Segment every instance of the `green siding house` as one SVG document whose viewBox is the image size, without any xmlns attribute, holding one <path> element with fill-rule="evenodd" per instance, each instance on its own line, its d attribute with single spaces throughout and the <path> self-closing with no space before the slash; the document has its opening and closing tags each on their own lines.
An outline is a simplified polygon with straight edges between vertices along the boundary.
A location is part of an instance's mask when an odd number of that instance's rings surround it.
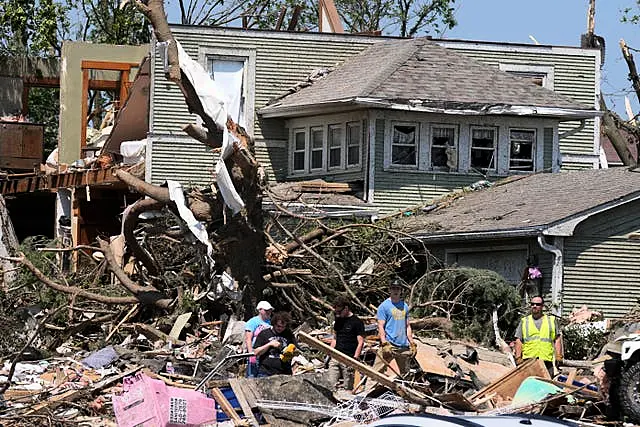
<svg viewBox="0 0 640 427">
<path fill-rule="evenodd" d="M 462 193 L 435 209 L 399 220 L 397 226 L 412 236 L 404 243 L 409 244 L 415 239 L 421 240 L 433 254 L 448 264 L 490 269 L 499 273 L 514 285 L 518 285 L 531 260 L 535 258 L 542 275 L 542 287 L 555 311 L 565 315 L 584 304 L 608 317 L 621 317 L 635 305 L 640 297 L 640 241 L 638 232 L 640 228 L 640 173 L 622 168 L 571 171 L 554 174 L 539 174 L 508 178 L 486 189 Z"/>
<path fill-rule="evenodd" d="M 255 139 L 255 154 L 266 170 L 271 182 L 299 181 L 316 179 L 360 185 L 362 200 L 384 212 L 426 203 L 482 179 L 495 180 L 505 176 L 599 167 L 599 114 L 596 101 L 599 90 L 600 51 L 594 49 L 421 39 L 407 39 L 319 33 L 293 33 L 216 28 L 173 26 L 172 31 L 187 53 L 198 60 L 215 78 L 226 79 L 225 70 L 235 70 L 227 87 L 239 106 L 238 119 Z M 164 59 L 159 48 L 153 52 L 150 134 L 146 178 L 155 184 L 169 177 L 187 184 L 202 185 L 210 183 L 215 154 L 183 133 L 180 127 L 197 119 L 188 112 L 178 88 L 164 78 Z"/>
</svg>

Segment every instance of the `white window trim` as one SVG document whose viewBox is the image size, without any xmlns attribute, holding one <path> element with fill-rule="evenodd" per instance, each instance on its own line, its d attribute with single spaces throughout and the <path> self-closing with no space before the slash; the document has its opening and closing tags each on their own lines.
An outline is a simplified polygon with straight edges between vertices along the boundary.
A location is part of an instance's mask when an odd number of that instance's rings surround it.
<svg viewBox="0 0 640 427">
<path fill-rule="evenodd" d="M 507 168 L 509 174 L 527 174 L 532 173 L 538 171 L 538 135 L 539 133 L 537 128 L 515 127 L 511 127 L 507 129 L 508 134 L 507 137 L 508 143 L 507 148 L 508 152 L 507 161 Z M 532 171 L 526 171 L 514 169 L 511 169 L 511 131 L 526 131 L 533 132 L 534 136 L 532 144 Z"/>
<path fill-rule="evenodd" d="M 345 157 L 344 155 L 345 169 L 360 168 L 362 164 L 364 139 L 365 139 L 363 120 L 357 121 L 346 121 L 345 124 L 344 134 L 345 144 Z M 357 144 L 353 144 L 350 145 L 347 139 L 349 132 L 350 125 L 355 125 L 359 129 L 358 136 L 359 140 L 357 145 L 359 146 L 358 155 L 358 162 L 352 164 L 348 163 L 348 152 L 350 147 Z"/>
<path fill-rule="evenodd" d="M 291 150 L 289 150 L 289 175 L 295 176 L 304 175 L 308 173 L 309 165 L 309 139 L 308 134 L 305 128 L 294 128 L 291 132 L 291 136 L 290 140 L 292 141 Z M 294 170 L 294 158 L 297 151 L 295 148 L 295 138 L 297 133 L 301 133 L 305 136 L 304 159 L 304 163 L 303 170 Z"/>
<path fill-rule="evenodd" d="M 511 72 L 515 74 L 520 73 L 533 73 L 537 74 L 544 75 L 543 87 L 550 90 L 554 90 L 554 66 L 548 65 L 515 64 L 513 63 L 500 63 L 499 66 L 500 70 L 507 72 Z"/>
<path fill-rule="evenodd" d="M 328 126 L 310 126 L 308 130 L 308 137 L 309 169 L 310 173 L 315 173 L 325 171 L 327 170 L 327 163 L 328 159 L 327 152 L 327 134 Z M 314 130 L 318 130 L 322 132 L 322 148 L 314 148 L 313 143 L 312 135 Z M 321 151 L 322 157 L 321 163 L 321 167 L 317 168 L 313 168 L 313 153 L 317 151 Z"/>
<path fill-rule="evenodd" d="M 288 133 L 288 166 L 287 176 L 291 177 L 310 176 L 316 176 L 326 174 L 336 174 L 354 172 L 362 170 L 364 152 L 363 148 L 364 138 L 363 128 L 366 126 L 362 123 L 366 120 L 366 116 L 359 114 L 350 114 L 346 115 L 336 115 L 317 117 L 292 119 L 285 122 L 287 128 L 290 129 Z M 359 127 L 360 144 L 358 165 L 347 165 L 347 154 L 346 133 L 347 125 L 354 122 Z M 340 167 L 329 167 L 329 126 L 337 126 L 342 129 L 341 144 L 342 155 Z M 323 132 L 323 167 L 311 169 L 311 156 L 312 152 L 311 135 L 311 129 L 321 128 Z M 304 130 L 306 143 L 305 147 L 306 153 L 306 158 L 305 171 L 293 171 L 293 155 L 295 147 L 295 132 Z"/>
<path fill-rule="evenodd" d="M 384 169 L 410 170 L 420 170 L 421 127 L 422 129 L 421 122 L 417 121 L 409 121 L 389 120 L 388 122 L 389 126 L 385 130 L 385 147 L 386 147 L 384 159 Z M 415 126 L 416 130 L 416 139 L 415 143 L 416 155 L 416 163 L 413 165 L 401 165 L 392 163 L 393 132 L 394 126 Z"/>
<path fill-rule="evenodd" d="M 473 130 L 492 130 L 494 133 L 493 144 L 494 142 L 493 149 L 494 153 L 493 158 L 493 168 L 488 168 L 483 172 L 490 174 L 495 174 L 499 169 L 498 161 L 499 151 L 499 143 L 500 139 L 499 132 L 499 127 L 495 126 L 489 126 L 469 125 L 469 149 L 467 153 L 469 161 L 468 163 L 469 171 L 477 171 L 481 172 L 483 171 L 472 166 L 471 161 L 471 154 L 473 150 Z"/>
<path fill-rule="evenodd" d="M 209 72 L 208 65 L 208 59 L 213 58 L 227 60 L 245 61 L 243 82 L 245 82 L 243 93 L 245 100 L 244 111 L 244 115 L 246 122 L 246 132 L 252 137 L 254 136 L 255 118 L 255 94 L 256 90 L 255 86 L 256 74 L 256 49 L 241 49 L 206 46 L 200 46 L 198 52 L 198 59 L 200 64 Z"/>
<path fill-rule="evenodd" d="M 429 127 L 428 143 L 427 162 L 427 166 L 428 170 L 442 172 L 456 172 L 460 170 L 460 160 L 459 137 L 459 125 L 442 123 L 431 123 Z M 456 152 L 456 170 L 451 170 L 447 167 L 434 167 L 432 164 L 432 156 L 433 142 L 434 128 L 442 128 L 453 129 L 454 133 L 454 145 Z"/>
<path fill-rule="evenodd" d="M 345 134 L 346 127 L 345 123 L 332 123 L 327 126 L 327 155 L 326 166 L 328 170 L 332 171 L 345 169 L 346 165 L 346 132 Z M 331 137 L 330 139 L 332 129 L 340 129 L 341 133 L 340 142 L 340 152 L 341 150 L 340 164 L 337 166 L 330 166 L 331 157 L 330 156 L 332 148 L 331 143 Z"/>
</svg>

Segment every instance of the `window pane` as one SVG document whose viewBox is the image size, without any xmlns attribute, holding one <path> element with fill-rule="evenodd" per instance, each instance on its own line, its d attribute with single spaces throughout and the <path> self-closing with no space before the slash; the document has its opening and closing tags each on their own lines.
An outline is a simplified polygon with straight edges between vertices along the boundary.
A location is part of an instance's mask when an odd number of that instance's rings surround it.
<svg viewBox="0 0 640 427">
<path fill-rule="evenodd" d="M 332 148 L 329 153 L 329 166 L 332 167 L 340 167 L 341 165 L 341 149 L 339 148 Z"/>
<path fill-rule="evenodd" d="M 494 141 L 495 131 L 492 129 L 472 129 L 471 154 L 471 167 L 483 169 L 484 170 L 492 168 L 494 161 L 495 145 Z"/>
<path fill-rule="evenodd" d="M 297 152 L 299 153 L 294 153 L 294 162 L 293 160 L 294 166 L 293 164 L 294 171 L 304 171 L 305 167 L 304 162 L 305 164 L 305 153 L 303 152 Z"/>
<path fill-rule="evenodd" d="M 361 129 L 360 124 L 356 122 L 352 123 L 347 123 L 347 165 L 358 165 L 360 162 Z"/>
<path fill-rule="evenodd" d="M 311 153 L 311 168 L 314 169 L 320 169 L 323 167 L 322 160 L 322 154 L 323 154 L 321 150 L 316 150 Z"/>
<path fill-rule="evenodd" d="M 322 129 L 316 128 L 311 130 L 312 144 L 312 148 L 315 149 L 322 149 L 323 147 L 323 133 Z"/>
<path fill-rule="evenodd" d="M 295 134 L 295 149 L 296 151 L 301 150 L 305 150 L 305 133 L 303 132 L 299 132 Z"/>
<path fill-rule="evenodd" d="M 431 161 L 433 167 L 447 167 L 447 161 L 446 148 L 442 147 L 437 147 L 433 146 L 431 150 Z"/>
<path fill-rule="evenodd" d="M 356 165 L 360 163 L 360 148 L 359 144 L 354 146 L 350 146 L 348 147 L 347 156 L 347 164 L 350 165 Z"/>
<path fill-rule="evenodd" d="M 394 145 L 392 148 L 392 163 L 399 165 L 416 165 L 416 151 L 415 146 L 407 146 Z"/>
<path fill-rule="evenodd" d="M 329 139 L 330 147 L 341 147 L 342 143 L 342 129 L 337 127 L 330 127 L 329 130 Z"/>
<path fill-rule="evenodd" d="M 416 130 L 415 126 L 401 126 L 398 125 L 394 126 L 393 139 L 393 144 L 415 144 L 415 136 Z"/>
<path fill-rule="evenodd" d="M 509 168 L 512 170 L 529 171 L 533 171 L 534 161 L 533 163 L 534 153 L 535 131 L 531 130 L 510 130 L 510 151 Z"/>
<path fill-rule="evenodd" d="M 431 167 L 436 168 L 457 168 L 457 151 L 455 148 L 455 132 L 454 128 L 448 127 L 432 127 L 431 160 Z"/>
</svg>

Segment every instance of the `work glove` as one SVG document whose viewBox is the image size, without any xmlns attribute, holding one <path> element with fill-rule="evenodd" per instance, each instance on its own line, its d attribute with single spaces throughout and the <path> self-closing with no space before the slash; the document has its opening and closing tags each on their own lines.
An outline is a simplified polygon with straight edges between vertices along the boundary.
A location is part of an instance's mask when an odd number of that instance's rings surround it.
<svg viewBox="0 0 640 427">
<path fill-rule="evenodd" d="M 556 354 L 556 364 L 559 364 L 563 362 L 563 355 L 561 354 Z"/>
<path fill-rule="evenodd" d="M 285 363 L 289 363 L 292 359 L 296 348 L 294 344 L 290 344 L 281 352 L 280 357 L 281 361 Z"/>
<path fill-rule="evenodd" d="M 384 342 L 380 347 L 380 352 L 383 357 L 389 357 L 391 356 L 393 351 L 392 346 L 389 342 Z"/>
<path fill-rule="evenodd" d="M 417 344 L 414 342 L 413 341 L 410 345 L 410 350 L 412 358 L 413 356 L 414 358 L 417 353 Z"/>
<path fill-rule="evenodd" d="M 522 364 L 523 363 L 523 359 L 522 357 L 519 357 L 515 358 L 516 365 L 518 366 Z"/>
</svg>

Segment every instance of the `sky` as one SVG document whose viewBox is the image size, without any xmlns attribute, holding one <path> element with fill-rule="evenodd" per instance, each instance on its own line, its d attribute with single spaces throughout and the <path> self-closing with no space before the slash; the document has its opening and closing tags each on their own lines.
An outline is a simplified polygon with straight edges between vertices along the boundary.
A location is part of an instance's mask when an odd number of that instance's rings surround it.
<svg viewBox="0 0 640 427">
<path fill-rule="evenodd" d="M 580 46 L 580 35 L 585 33 L 587 28 L 587 13 L 589 0 L 457 0 L 456 18 L 459 24 L 453 29 L 447 30 L 440 38 L 447 38 L 510 42 L 532 44 L 531 35 L 541 44 L 568 46 Z M 637 0 L 596 0 L 595 33 L 605 38 L 606 45 L 605 64 L 602 70 L 601 81 L 601 89 L 605 96 L 608 106 L 626 119 L 624 100 L 625 93 L 629 98 L 634 114 L 638 114 L 640 110 L 637 96 L 631 90 L 631 84 L 627 78 L 629 72 L 619 46 L 619 40 L 623 38 L 630 48 L 640 49 L 640 25 L 620 22 L 624 8 L 633 6 Z M 639 69 L 640 67 L 640 52 L 631 52 Z"/>
</svg>

